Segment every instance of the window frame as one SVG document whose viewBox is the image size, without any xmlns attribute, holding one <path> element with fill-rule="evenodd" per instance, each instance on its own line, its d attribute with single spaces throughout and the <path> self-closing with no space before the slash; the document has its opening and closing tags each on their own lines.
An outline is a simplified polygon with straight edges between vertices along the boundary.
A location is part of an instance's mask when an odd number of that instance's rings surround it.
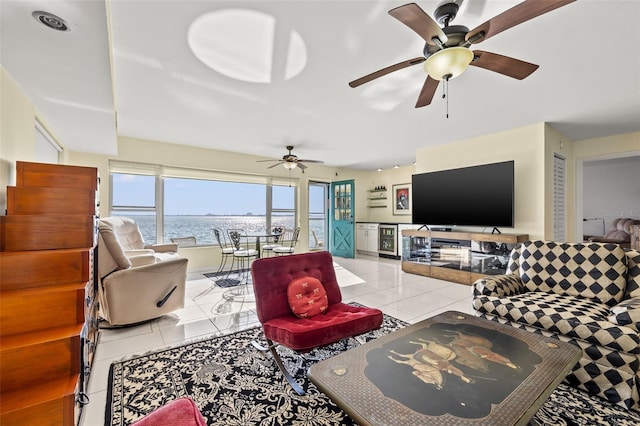
<svg viewBox="0 0 640 426">
<path fill-rule="evenodd" d="M 226 182 L 260 184 L 265 185 L 265 222 L 266 230 L 271 230 L 272 215 L 280 213 L 293 213 L 294 226 L 297 226 L 299 218 L 298 205 L 299 187 L 297 179 L 285 179 L 262 175 L 245 174 L 214 170 L 191 169 L 142 163 L 115 161 L 110 161 L 109 168 L 109 180 L 110 184 L 109 197 L 109 203 L 110 215 L 119 212 L 147 212 L 155 215 L 155 227 L 156 241 L 160 244 L 164 243 L 164 217 L 165 213 L 164 184 L 166 178 L 189 179 Z M 143 206 L 113 206 L 114 174 L 122 174 L 154 176 L 155 206 L 151 207 Z M 286 186 L 294 187 L 293 209 L 273 208 L 273 186 Z M 212 243 L 197 244 L 197 247 L 204 247 L 218 244 L 214 242 Z"/>
</svg>

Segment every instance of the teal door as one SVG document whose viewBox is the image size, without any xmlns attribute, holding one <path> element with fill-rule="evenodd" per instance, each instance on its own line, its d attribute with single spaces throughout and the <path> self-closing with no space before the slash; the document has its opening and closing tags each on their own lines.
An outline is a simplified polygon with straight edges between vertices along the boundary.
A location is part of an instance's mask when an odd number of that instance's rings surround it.
<svg viewBox="0 0 640 426">
<path fill-rule="evenodd" d="M 333 182 L 331 185 L 331 197 L 330 226 L 331 230 L 330 235 L 330 251 L 332 255 L 347 258 L 353 258 L 355 255 L 355 246 L 354 203 L 355 193 L 353 180 Z"/>
</svg>

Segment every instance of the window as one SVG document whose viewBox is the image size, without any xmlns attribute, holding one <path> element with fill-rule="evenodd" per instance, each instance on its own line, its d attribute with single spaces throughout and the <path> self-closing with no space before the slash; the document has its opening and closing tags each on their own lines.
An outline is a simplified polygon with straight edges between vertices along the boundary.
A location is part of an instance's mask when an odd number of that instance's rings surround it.
<svg viewBox="0 0 640 426">
<path fill-rule="evenodd" d="M 59 153 L 62 152 L 62 148 L 55 141 L 48 131 L 36 120 L 35 127 L 36 131 L 35 133 L 34 156 L 34 161 L 55 164 L 59 163 Z"/>
<path fill-rule="evenodd" d="M 296 211 L 295 208 L 296 203 L 295 196 L 295 187 L 291 187 L 282 185 L 272 185 L 272 200 L 271 217 L 269 227 L 269 229 L 274 226 L 280 226 L 286 229 L 293 229 L 296 223 L 295 216 Z"/>
<path fill-rule="evenodd" d="M 248 233 L 265 231 L 273 226 L 283 226 L 289 229 L 296 227 L 296 186 L 279 181 L 274 182 L 269 177 L 200 170 L 183 169 L 131 163 L 111 162 L 111 215 L 133 217 L 138 223 L 144 238 L 147 243 L 168 242 L 173 238 L 195 236 L 197 245 L 215 244 L 212 228 L 217 227 L 225 231 L 231 228 L 242 228 Z"/>
<path fill-rule="evenodd" d="M 156 243 L 156 207 L 155 196 L 156 176 L 116 173 L 111 173 L 111 193 L 112 197 L 111 206 L 111 215 L 118 216 L 132 217 L 138 225 L 145 241 L 150 244 Z"/>
<path fill-rule="evenodd" d="M 232 228 L 243 229 L 248 233 L 266 230 L 266 186 L 260 184 L 177 178 L 164 178 L 164 240 L 169 242 L 171 238 L 178 237 L 195 236 L 198 245 L 215 243 L 212 231 L 214 227 L 224 230 Z"/>
</svg>

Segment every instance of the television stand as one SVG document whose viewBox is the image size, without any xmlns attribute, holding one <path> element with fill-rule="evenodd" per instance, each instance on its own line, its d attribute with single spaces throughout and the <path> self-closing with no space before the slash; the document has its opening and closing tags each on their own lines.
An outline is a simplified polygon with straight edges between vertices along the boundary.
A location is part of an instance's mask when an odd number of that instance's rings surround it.
<svg viewBox="0 0 640 426">
<path fill-rule="evenodd" d="M 485 233 L 457 231 L 437 231 L 432 228 L 428 231 L 420 230 L 402 230 L 403 242 L 402 268 L 404 272 L 470 285 L 478 279 L 492 275 L 498 275 L 506 273 L 509 254 L 516 244 L 528 240 L 528 234 Z"/>
</svg>

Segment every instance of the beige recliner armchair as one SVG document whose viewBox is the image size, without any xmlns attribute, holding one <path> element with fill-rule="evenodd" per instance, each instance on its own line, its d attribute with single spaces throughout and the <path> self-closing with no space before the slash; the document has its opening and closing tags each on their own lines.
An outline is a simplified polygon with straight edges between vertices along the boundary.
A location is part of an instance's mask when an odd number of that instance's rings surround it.
<svg viewBox="0 0 640 426">
<path fill-rule="evenodd" d="M 112 325 L 126 325 L 150 320 L 184 307 L 186 275 L 188 259 L 179 257 L 176 244 L 152 245 L 145 244 L 137 224 L 132 219 L 121 217 L 108 217 L 99 220 L 98 262 L 100 315 Z"/>
</svg>

